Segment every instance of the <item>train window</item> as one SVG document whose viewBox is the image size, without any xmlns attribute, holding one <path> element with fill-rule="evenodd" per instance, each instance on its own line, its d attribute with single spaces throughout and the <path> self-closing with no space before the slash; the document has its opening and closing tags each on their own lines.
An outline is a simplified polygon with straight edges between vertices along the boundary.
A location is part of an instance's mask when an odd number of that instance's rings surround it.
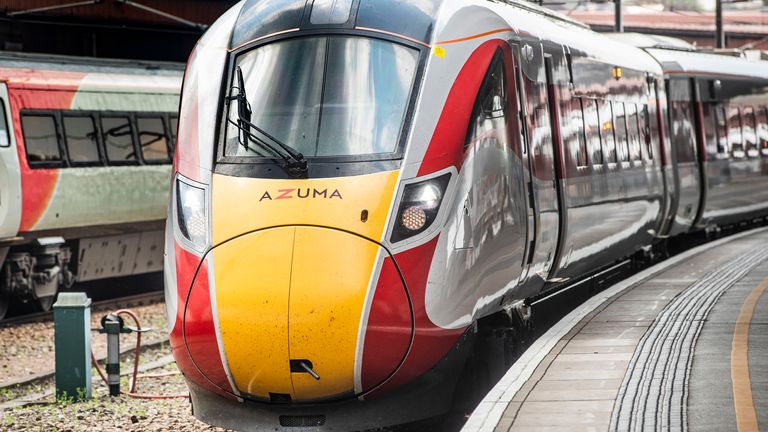
<svg viewBox="0 0 768 432">
<path fill-rule="evenodd" d="M 131 123 L 129 117 L 125 116 L 103 116 L 101 119 L 101 124 L 103 140 L 106 149 L 107 157 L 111 162 L 132 162 L 137 160 L 136 153 L 133 142 L 133 136 Z"/>
<path fill-rule="evenodd" d="M 333 35 L 289 39 L 264 45 L 238 56 L 237 65 L 244 75 L 245 89 L 252 108 L 251 122 L 272 136 L 290 145 L 308 157 L 382 155 L 393 153 L 397 150 L 419 59 L 419 51 L 388 41 L 363 37 Z M 253 143 L 247 148 L 239 142 L 237 128 L 231 123 L 237 120 L 237 104 L 229 104 L 225 155 L 241 157 L 275 157 L 267 150 Z M 359 61 L 364 58 L 371 61 Z"/>
<path fill-rule="evenodd" d="M 583 105 L 585 132 L 590 162 L 595 165 L 603 165 L 603 157 L 600 138 L 600 125 L 597 107 L 597 101 L 593 99 L 583 99 Z"/>
<path fill-rule="evenodd" d="M 32 163 L 61 161 L 61 155 L 58 140 L 58 136 L 55 117 L 53 115 L 35 114 L 22 114 L 21 119 L 24 139 L 28 161 Z"/>
<path fill-rule="evenodd" d="M 165 127 L 161 118 L 157 117 L 153 118 L 145 117 L 139 117 L 137 120 L 137 126 L 139 141 L 143 157 L 145 161 L 160 162 L 166 162 L 169 160 L 168 151 L 168 145 Z"/>
<path fill-rule="evenodd" d="M 758 144 L 760 148 L 760 153 L 764 156 L 768 156 L 768 112 L 765 106 L 758 109 L 757 122 L 757 138 Z"/>
<path fill-rule="evenodd" d="M 5 107 L 5 101 L 2 99 L 0 99 L 0 147 L 8 147 L 10 144 L 10 137 Z"/>
<path fill-rule="evenodd" d="M 628 130 L 629 154 L 630 160 L 635 161 L 641 160 L 641 151 L 640 136 L 637 110 L 635 104 L 627 103 L 629 104 L 625 104 L 626 108 L 626 115 Z"/>
<path fill-rule="evenodd" d="M 63 115 L 64 135 L 70 162 L 78 163 L 100 162 L 97 134 L 95 124 L 93 118 L 89 116 L 79 116 Z"/>
<path fill-rule="evenodd" d="M 504 67 L 501 55 L 496 55 L 493 60 L 487 72 L 476 99 L 464 146 L 465 151 L 472 144 L 481 144 L 486 142 L 496 145 L 507 146 L 506 121 L 506 86 L 504 76 Z M 502 142 L 496 144 L 497 140 Z"/>
<path fill-rule="evenodd" d="M 613 122 L 615 133 L 618 160 L 624 162 L 629 160 L 629 152 L 627 138 L 627 128 L 624 104 L 620 102 L 612 102 L 613 114 Z"/>
<path fill-rule="evenodd" d="M 717 153 L 720 158 L 727 157 L 729 150 L 727 122 L 727 118 L 724 107 L 721 105 L 717 105 L 715 113 L 716 115 L 717 143 Z"/>
<path fill-rule="evenodd" d="M 646 151 L 645 156 L 647 160 L 653 160 L 653 138 L 651 132 L 651 126 L 649 109 L 648 105 L 641 105 L 640 108 L 639 118 L 640 126 L 640 131 L 642 134 L 642 142 L 645 143 Z"/>
<path fill-rule="evenodd" d="M 605 100 L 598 100 L 600 108 L 599 110 L 600 130 L 603 146 L 604 157 L 608 163 L 615 163 L 617 160 L 612 109 L 610 102 Z"/>
<path fill-rule="evenodd" d="M 717 119 L 715 105 L 711 103 L 704 103 L 702 106 L 702 114 L 704 137 L 705 146 L 708 157 L 713 158 L 718 154 L 718 148 L 717 144 L 718 140 L 717 129 Z"/>
<path fill-rule="evenodd" d="M 693 115 L 691 107 L 691 102 L 687 100 L 674 100 L 670 102 L 671 108 L 671 136 L 672 144 L 677 156 L 678 163 L 687 163 L 696 161 L 695 150 L 695 143 L 693 121 Z"/>
<path fill-rule="evenodd" d="M 571 129 L 574 139 L 574 145 L 571 152 L 574 153 L 573 158 L 575 160 L 578 167 L 584 167 L 588 166 L 588 154 L 585 134 L 584 117 L 582 105 L 582 100 L 579 98 L 573 98 L 570 113 L 570 123 Z"/>
<path fill-rule="evenodd" d="M 756 136 L 754 109 L 751 107 L 747 107 L 742 110 L 742 131 L 746 154 L 751 157 L 754 157 L 758 155 Z"/>
<path fill-rule="evenodd" d="M 738 107 L 729 107 L 728 112 L 728 142 L 732 155 L 737 158 L 743 158 L 745 155 L 743 144 L 743 140 L 740 119 L 740 111 Z"/>
</svg>

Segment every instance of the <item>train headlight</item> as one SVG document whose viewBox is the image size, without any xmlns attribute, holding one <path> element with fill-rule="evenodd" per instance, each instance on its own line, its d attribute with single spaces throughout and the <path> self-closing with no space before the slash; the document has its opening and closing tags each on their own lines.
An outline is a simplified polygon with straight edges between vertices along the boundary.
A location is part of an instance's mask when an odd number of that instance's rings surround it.
<svg viewBox="0 0 768 432">
<path fill-rule="evenodd" d="M 393 243 L 416 235 L 426 230 L 434 221 L 438 214 L 442 200 L 450 179 L 450 174 L 446 174 L 423 181 L 406 185 L 403 191 L 400 207 L 397 214 L 396 223 L 391 238 Z"/>
<path fill-rule="evenodd" d="M 203 251 L 207 243 L 207 233 L 208 229 L 207 210 L 205 203 L 205 190 L 199 187 L 193 186 L 177 178 L 176 183 L 176 197 L 177 217 L 178 227 L 181 234 L 196 250 Z"/>
</svg>

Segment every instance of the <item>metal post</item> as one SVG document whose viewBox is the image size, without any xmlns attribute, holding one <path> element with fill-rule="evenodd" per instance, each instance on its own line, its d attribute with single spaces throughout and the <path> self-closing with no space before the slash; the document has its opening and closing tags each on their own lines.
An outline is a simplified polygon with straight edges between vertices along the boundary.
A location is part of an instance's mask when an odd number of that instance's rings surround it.
<svg viewBox="0 0 768 432">
<path fill-rule="evenodd" d="M 122 327 L 122 322 L 117 316 L 110 314 L 105 317 L 102 321 L 103 327 L 103 332 L 107 334 L 107 358 L 106 369 L 108 380 L 109 394 L 112 396 L 118 396 L 120 393 L 120 364 L 119 357 L 120 353 L 119 342 L 119 338 Z"/>
<path fill-rule="evenodd" d="M 614 0 L 615 4 L 615 32 L 624 32 L 623 23 L 623 18 L 622 5 L 621 0 Z"/>
<path fill-rule="evenodd" d="M 725 48 L 725 38 L 723 26 L 722 0 L 716 0 L 716 48 Z"/>
<path fill-rule="evenodd" d="M 61 293 L 53 306 L 54 312 L 55 366 L 56 373 L 55 377 L 56 397 L 77 400 L 75 401 L 90 399 L 92 395 L 91 366 L 90 299 L 83 293 Z"/>
</svg>

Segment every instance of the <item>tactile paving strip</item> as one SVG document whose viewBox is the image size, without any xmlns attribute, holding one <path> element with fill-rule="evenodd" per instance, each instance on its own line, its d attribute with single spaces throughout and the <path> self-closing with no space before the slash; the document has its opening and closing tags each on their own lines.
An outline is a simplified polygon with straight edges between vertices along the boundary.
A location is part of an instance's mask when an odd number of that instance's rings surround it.
<svg viewBox="0 0 768 432">
<path fill-rule="evenodd" d="M 749 250 L 726 265 L 709 273 L 703 278 L 689 287 L 669 303 L 656 318 L 637 346 L 621 386 L 611 418 L 611 431 L 687 431 L 687 414 L 686 410 L 688 383 L 695 344 L 705 320 L 710 311 L 722 294 L 755 267 L 768 258 L 768 250 L 763 248 Z"/>
</svg>

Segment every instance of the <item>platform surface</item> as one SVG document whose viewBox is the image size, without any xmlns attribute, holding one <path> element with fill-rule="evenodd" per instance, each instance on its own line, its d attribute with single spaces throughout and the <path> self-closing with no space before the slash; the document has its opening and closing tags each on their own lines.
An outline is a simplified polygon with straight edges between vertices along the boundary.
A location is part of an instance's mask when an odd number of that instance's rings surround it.
<svg viewBox="0 0 768 432">
<path fill-rule="evenodd" d="M 645 270 L 597 295 L 565 317 L 532 345 L 481 402 L 464 427 L 463 431 L 741 431 L 768 431 L 768 293 L 768 229 L 758 229 L 719 240 L 688 251 Z"/>
</svg>

